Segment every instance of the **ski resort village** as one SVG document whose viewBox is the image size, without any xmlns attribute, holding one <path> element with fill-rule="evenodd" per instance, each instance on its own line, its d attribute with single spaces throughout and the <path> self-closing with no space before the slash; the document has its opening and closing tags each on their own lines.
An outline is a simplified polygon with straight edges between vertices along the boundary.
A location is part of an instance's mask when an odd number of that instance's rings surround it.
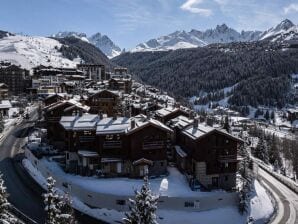
<svg viewBox="0 0 298 224">
<path fill-rule="evenodd" d="M 283 16 L 262 19 L 243 19 L 247 12 L 256 11 L 248 0 L 244 11 L 234 19 L 232 10 L 228 18 L 224 14 L 232 9 L 231 1 L 209 1 L 183 0 L 177 5 L 177 1 L 143 1 L 142 6 L 136 1 L 102 1 L 100 5 L 94 1 L 60 1 L 61 7 L 57 8 L 56 1 L 45 0 L 37 10 L 31 1 L 27 3 L 33 10 L 30 18 L 20 12 L 33 25 L 7 26 L 0 27 L 0 224 L 182 224 L 298 224 L 298 29 L 297 4 L 273 3 L 275 9 L 284 8 Z M 13 6 L 28 7 L 16 0 L 2 4 L 5 9 Z M 174 31 L 167 35 L 163 33 L 173 28 L 180 29 L 182 25 L 186 27 L 195 27 L 190 31 Z M 119 46 L 108 37 L 94 29 L 100 29 L 119 42 Z M 83 30 L 87 33 L 71 31 L 56 31 L 64 27 L 68 29 Z M 219 19 L 230 23 L 236 30 L 225 24 L 215 25 Z M 45 23 L 42 30 L 36 29 L 37 21 Z M 72 18 L 71 24 L 66 24 L 65 13 Z M 56 11 L 49 20 L 47 10 Z M 259 13 L 269 15 L 258 6 Z M 139 26 L 141 20 L 142 30 L 137 33 Z M 243 6 L 241 0 L 236 7 Z M 253 26 L 258 30 L 246 29 Z M 163 35 L 152 39 L 156 34 Z M 88 24 L 83 22 L 88 17 Z M 122 23 L 120 27 L 115 20 Z M 266 10 L 272 9 L 267 5 Z"/>
</svg>

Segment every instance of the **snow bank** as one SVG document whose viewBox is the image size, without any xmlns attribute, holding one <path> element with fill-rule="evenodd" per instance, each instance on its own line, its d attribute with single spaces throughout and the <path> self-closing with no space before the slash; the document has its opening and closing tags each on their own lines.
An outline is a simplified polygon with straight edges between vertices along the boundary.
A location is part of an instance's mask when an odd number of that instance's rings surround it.
<svg viewBox="0 0 298 224">
<path fill-rule="evenodd" d="M 274 208 L 271 200 L 266 191 L 260 184 L 256 179 L 253 184 L 253 190 L 250 202 L 250 216 L 254 218 L 254 220 L 259 220 L 259 223 L 268 219 L 273 214 L 274 210 Z"/>
</svg>

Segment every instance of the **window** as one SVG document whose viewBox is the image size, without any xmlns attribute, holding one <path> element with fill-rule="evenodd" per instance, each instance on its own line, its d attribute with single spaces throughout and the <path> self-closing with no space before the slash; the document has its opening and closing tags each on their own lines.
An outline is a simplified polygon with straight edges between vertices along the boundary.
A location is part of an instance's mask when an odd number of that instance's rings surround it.
<svg viewBox="0 0 298 224">
<path fill-rule="evenodd" d="M 84 131 L 84 133 L 83 131 L 84 135 L 91 135 L 92 134 L 91 131 Z"/>
<path fill-rule="evenodd" d="M 227 138 L 225 142 L 226 142 L 227 145 L 229 142 L 229 140 Z"/>
<path fill-rule="evenodd" d="M 163 167 L 164 163 L 162 162 L 160 162 L 160 166 Z"/>
<path fill-rule="evenodd" d="M 112 140 L 113 139 L 113 135 L 106 135 L 105 139 L 108 140 Z"/>
<path fill-rule="evenodd" d="M 189 207 L 193 208 L 194 206 L 194 202 L 193 202 L 188 201 L 184 203 L 184 207 Z"/>
<path fill-rule="evenodd" d="M 69 153 L 67 151 L 66 155 L 66 159 L 69 160 Z"/>
<path fill-rule="evenodd" d="M 228 181 L 228 176 L 225 176 L 225 181 Z"/>
<path fill-rule="evenodd" d="M 225 168 L 228 168 L 229 167 L 229 163 L 227 162 L 225 162 Z"/>
</svg>

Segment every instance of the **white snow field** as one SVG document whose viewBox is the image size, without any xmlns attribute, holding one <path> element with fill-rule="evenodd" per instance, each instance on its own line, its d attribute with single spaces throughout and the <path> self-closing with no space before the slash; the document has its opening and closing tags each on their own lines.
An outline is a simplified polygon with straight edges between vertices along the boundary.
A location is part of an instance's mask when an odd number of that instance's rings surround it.
<svg viewBox="0 0 298 224">
<path fill-rule="evenodd" d="M 19 35 L 9 36 L 0 39 L 0 61 L 8 61 L 14 64 L 19 65 L 23 68 L 30 69 L 41 64 L 41 65 L 57 67 L 75 67 L 79 63 L 79 59 L 72 61 L 68 59 L 63 57 L 61 53 L 58 51 L 62 45 L 58 41 L 51 38 L 43 37 L 35 37 Z"/>
</svg>

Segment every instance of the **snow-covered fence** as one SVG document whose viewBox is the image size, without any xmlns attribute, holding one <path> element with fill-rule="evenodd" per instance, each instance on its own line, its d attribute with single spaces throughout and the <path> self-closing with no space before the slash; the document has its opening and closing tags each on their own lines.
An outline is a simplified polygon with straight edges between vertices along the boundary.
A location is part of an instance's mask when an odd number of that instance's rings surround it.
<svg viewBox="0 0 298 224">
<path fill-rule="evenodd" d="M 275 172 L 274 172 L 264 165 L 262 163 L 258 162 L 257 162 L 259 166 L 260 167 L 271 175 L 277 179 L 293 191 L 298 194 L 298 184 L 292 180 L 290 180 L 290 179 Z"/>
<path fill-rule="evenodd" d="M 75 183 L 70 183 L 66 182 L 64 176 L 60 175 L 52 175 L 52 171 L 50 167 L 46 167 L 44 163 L 40 162 L 32 153 L 30 150 L 26 149 L 25 154 L 27 158 L 32 164 L 44 177 L 53 176 L 56 181 L 56 186 L 73 196 L 77 197 L 83 202 L 91 207 L 112 209 L 120 211 L 127 211 L 129 208 L 129 199 L 133 196 L 129 196 L 104 193 L 92 191 L 85 189 Z M 220 192 L 215 192 L 202 194 L 195 197 L 176 197 L 160 196 L 158 203 L 159 209 L 173 210 L 188 211 L 202 211 L 225 207 L 238 205 L 238 193 L 234 192 L 229 193 L 222 191 L 218 191 Z"/>
</svg>

